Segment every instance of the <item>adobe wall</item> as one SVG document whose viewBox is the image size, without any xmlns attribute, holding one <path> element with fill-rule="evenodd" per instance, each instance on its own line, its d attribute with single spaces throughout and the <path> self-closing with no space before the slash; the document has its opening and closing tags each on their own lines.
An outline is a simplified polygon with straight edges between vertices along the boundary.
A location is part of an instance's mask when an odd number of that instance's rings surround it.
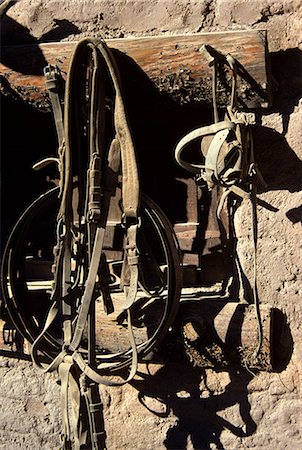
<svg viewBox="0 0 302 450">
<path fill-rule="evenodd" d="M 7 13 L 11 19 L 9 40 L 20 43 L 23 38 L 17 23 L 33 36 L 41 41 L 54 40 L 77 40 L 84 36 L 119 37 L 166 34 L 177 34 L 244 29 L 266 29 L 273 73 L 275 102 L 272 110 L 261 117 L 261 125 L 255 128 L 256 154 L 268 187 L 258 194 L 263 203 L 258 209 L 259 228 L 258 251 L 259 300 L 282 310 L 287 318 L 293 343 L 292 357 L 286 368 L 278 373 L 260 373 L 254 376 L 247 371 L 221 372 L 191 368 L 146 366 L 140 365 L 140 373 L 131 385 L 120 388 L 102 388 L 109 449 L 217 449 L 298 449 L 302 447 L 302 361 L 302 278 L 301 274 L 302 172 L 301 168 L 302 148 L 302 6 L 300 0 L 216 0 L 212 1 L 150 0 L 82 0 L 49 1 L 21 0 Z M 38 373 L 31 363 L 0 357 L 0 450 L 53 449 L 58 448 L 61 428 L 59 390 L 55 376 Z M 251 226 L 248 206 L 244 201 L 236 216 L 238 247 L 242 264 L 249 275 L 251 271 Z"/>
</svg>

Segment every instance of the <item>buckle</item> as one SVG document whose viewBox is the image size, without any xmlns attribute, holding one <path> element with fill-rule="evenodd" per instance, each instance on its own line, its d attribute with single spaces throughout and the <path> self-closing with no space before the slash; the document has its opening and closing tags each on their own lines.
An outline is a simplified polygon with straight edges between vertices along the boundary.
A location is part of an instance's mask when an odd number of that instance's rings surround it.
<svg viewBox="0 0 302 450">
<path fill-rule="evenodd" d="M 125 213 L 123 213 L 121 219 L 121 227 L 125 229 L 127 229 L 131 227 L 132 226 L 136 226 L 139 228 L 141 225 L 141 218 L 139 215 L 138 217 L 126 216 Z"/>
<path fill-rule="evenodd" d="M 59 67 L 54 65 L 49 64 L 45 68 L 44 66 L 43 72 L 46 79 L 46 86 L 48 90 L 54 90 L 58 88 L 58 78 L 60 77 L 61 73 Z"/>
<path fill-rule="evenodd" d="M 60 219 L 59 219 L 57 223 L 56 230 L 57 241 L 62 241 L 66 234 L 66 226 L 62 218 Z"/>
</svg>

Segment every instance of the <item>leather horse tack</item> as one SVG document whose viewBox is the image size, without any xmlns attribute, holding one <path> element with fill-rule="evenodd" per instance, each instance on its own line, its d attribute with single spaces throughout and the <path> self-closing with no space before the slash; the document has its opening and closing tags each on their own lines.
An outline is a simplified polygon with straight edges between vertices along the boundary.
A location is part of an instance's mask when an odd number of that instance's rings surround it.
<svg viewBox="0 0 302 450">
<path fill-rule="evenodd" d="M 257 287 L 257 221 L 255 184 L 257 179 L 262 185 L 266 185 L 255 162 L 252 133 L 250 126 L 255 123 L 253 114 L 238 111 L 237 98 L 237 62 L 230 54 L 225 56 L 208 45 L 204 45 L 199 50 L 207 60 L 212 68 L 212 92 L 214 123 L 193 130 L 183 137 L 177 144 L 175 151 L 175 159 L 181 167 L 194 174 L 197 184 L 208 187 L 209 192 L 216 187 L 222 192 L 217 206 L 216 215 L 220 230 L 224 227 L 220 217 L 222 209 L 228 197 L 232 194 L 233 208 L 233 214 L 228 209 L 228 215 L 231 221 L 238 199 L 249 199 L 252 204 L 252 236 L 254 248 L 253 255 L 253 275 L 252 292 L 258 328 L 258 342 L 249 362 L 251 366 L 255 364 L 263 343 L 263 332 L 261 323 L 260 308 Z M 231 71 L 232 84 L 229 104 L 223 120 L 219 120 L 217 101 L 217 78 L 218 64 L 228 67 Z M 201 164 L 192 163 L 184 159 L 185 148 L 195 141 L 200 141 L 200 152 L 205 161 Z M 237 275 L 241 279 L 241 271 L 239 267 L 235 249 L 233 258 Z M 233 234 L 236 228 L 232 225 Z M 227 234 L 224 231 L 221 235 Z"/>
<path fill-rule="evenodd" d="M 32 345 L 32 357 L 38 367 L 43 368 L 38 356 L 39 346 L 43 337 L 56 318 L 61 306 L 63 315 L 63 346 L 61 351 L 44 370 L 52 371 L 57 369 L 61 380 L 63 417 L 64 421 L 64 448 L 69 448 L 71 444 L 68 407 L 68 392 L 70 391 L 73 407 L 73 424 L 75 449 L 87 444 L 88 433 L 91 448 L 100 448 L 105 446 L 105 433 L 101 426 L 97 426 L 97 414 L 101 413 L 102 406 L 97 391 L 96 384 L 121 385 L 132 379 L 137 370 L 138 356 L 134 335 L 132 329 L 130 308 L 136 298 L 138 279 L 138 264 L 139 258 L 136 239 L 139 223 L 139 185 L 135 151 L 124 108 L 118 71 L 112 54 L 105 44 L 87 39 L 77 45 L 70 66 L 65 91 L 64 132 L 61 127 L 62 122 L 56 97 L 51 97 L 59 140 L 59 162 L 61 177 L 60 207 L 58 215 L 59 232 L 57 245 L 55 249 L 54 282 L 52 297 L 53 304 L 49 312 L 43 329 Z M 121 159 L 123 179 L 122 188 L 122 207 L 126 233 L 125 262 L 129 267 L 129 279 L 125 291 L 126 295 L 125 308 L 127 312 L 129 335 L 132 352 L 132 363 L 128 378 L 122 381 L 113 381 L 102 376 L 95 366 L 95 351 L 91 344 L 87 361 L 80 350 L 86 323 L 92 326 L 95 283 L 98 275 L 111 196 L 115 194 L 115 185 Z M 73 188 L 73 179 L 77 170 L 78 181 L 81 177 L 80 167 L 75 167 L 75 155 L 83 150 L 78 143 L 78 138 L 75 134 L 76 107 L 74 97 L 81 81 L 85 83 L 85 72 L 80 69 L 85 63 L 88 67 L 87 86 L 81 87 L 89 98 L 87 119 L 89 156 L 86 205 L 78 204 L 78 209 L 83 209 L 88 225 L 88 269 L 76 319 L 73 318 L 71 302 L 72 292 L 70 288 L 72 281 L 71 266 L 74 223 L 74 212 L 72 208 Z M 103 80 L 104 76 L 100 71 L 106 71 L 112 83 L 114 94 L 114 107 L 113 118 L 115 134 L 110 144 L 107 159 L 104 154 L 105 136 L 103 124 L 105 113 Z M 86 385 L 85 392 L 89 423 L 89 433 L 82 431 L 80 404 L 81 389 L 77 372 L 79 372 Z"/>
<path fill-rule="evenodd" d="M 165 335 L 173 322 L 177 309 L 181 286 L 181 273 L 178 249 L 172 227 L 162 211 L 149 199 L 140 193 L 135 149 L 125 110 L 118 68 L 112 52 L 101 40 L 85 39 L 77 45 L 71 61 L 65 87 L 64 114 L 61 110 L 58 86 L 59 73 L 55 67 L 48 66 L 45 71 L 58 137 L 58 157 L 50 157 L 35 164 L 36 171 L 50 163 L 57 163 L 60 175 L 60 186 L 37 198 L 18 220 L 10 236 L 4 253 L 1 276 L 3 296 L 16 327 L 32 344 L 32 358 L 37 366 L 47 372 L 57 370 L 61 381 L 61 392 L 64 432 L 63 448 L 91 448 L 97 450 L 106 447 L 102 408 L 98 385 L 123 385 L 135 375 L 139 359 L 149 354 Z M 114 352 L 96 347 L 95 301 L 100 287 L 105 314 L 110 314 L 115 308 L 109 292 L 110 275 L 103 247 L 111 202 L 118 188 L 122 192 L 119 207 L 122 212 L 120 228 L 123 232 L 123 257 L 121 261 L 121 285 L 125 296 L 118 322 L 125 321 L 130 347 Z M 24 257 L 29 230 L 43 209 L 52 208 L 59 202 L 56 230 L 57 241 L 54 247 L 53 280 L 46 318 L 34 311 L 32 318 L 22 300 L 30 301 L 30 293 L 27 288 Z M 136 341 L 132 320 L 140 329 L 140 315 L 148 322 L 149 309 L 153 323 L 144 341 Z M 130 366 L 128 376 L 120 381 L 106 375 L 116 375 Z M 137 290 L 147 294 L 137 300 Z M 154 320 L 153 302 L 159 318 Z M 149 234 L 157 241 L 148 243 Z M 71 403 L 72 417 L 68 412 Z M 150 280 L 150 270 L 155 281 Z M 69 431 L 71 420 L 73 433 Z"/>
<path fill-rule="evenodd" d="M 60 302 L 59 287 L 63 293 L 62 308 L 65 319 L 63 323 L 64 339 L 62 350 L 45 370 L 58 369 L 62 385 L 62 406 L 64 413 L 64 423 L 65 447 L 70 446 L 68 406 L 68 386 L 74 401 L 75 418 L 73 427 L 76 448 L 81 446 L 81 442 L 85 441 L 87 433 L 81 432 L 79 387 L 73 371 L 78 371 L 87 383 L 89 431 L 92 448 L 104 448 L 104 431 L 96 427 L 96 413 L 100 413 L 100 401 L 92 398 L 96 396 L 97 384 L 111 386 L 121 385 L 131 380 L 136 373 L 138 361 L 138 350 L 131 323 L 131 308 L 136 300 L 139 278 L 139 253 L 137 238 L 141 219 L 139 215 L 140 199 L 138 173 L 134 146 L 125 111 L 117 66 L 112 53 L 102 41 L 97 42 L 87 39 L 78 44 L 71 63 L 67 81 L 65 95 L 64 129 L 65 142 L 60 142 L 59 132 L 61 178 L 63 182 L 61 189 L 61 204 L 58 216 L 58 223 L 65 228 L 59 237 L 55 254 L 55 285 L 53 289 L 53 307 L 50 311 L 44 328 L 33 344 L 32 351 L 33 360 L 40 366 L 38 355 L 39 342 L 56 315 L 57 295 Z M 95 284 L 99 269 L 110 202 L 110 198 L 115 195 L 121 163 L 122 178 L 122 224 L 125 230 L 124 260 L 121 275 L 122 285 L 126 296 L 123 307 L 127 312 L 127 319 L 131 352 L 128 357 L 127 364 L 131 361 L 131 369 L 126 380 L 114 381 L 101 375 L 100 371 L 126 365 L 119 362 L 116 354 L 110 355 L 95 367 L 95 350 L 93 346 L 93 335 L 89 344 L 90 351 L 87 361 L 80 350 L 86 322 L 93 324 L 93 297 Z M 73 166 L 72 153 L 77 144 L 73 135 L 75 124 L 71 121 L 76 117 L 74 99 L 76 91 L 77 72 L 89 54 L 87 64 L 90 77 L 88 89 L 88 95 L 90 99 L 89 133 L 90 161 L 88 165 L 88 178 L 86 190 L 87 194 L 85 206 L 78 205 L 79 209 L 83 208 L 89 227 L 88 247 L 90 248 L 86 281 L 75 323 L 72 323 L 69 295 L 71 249 L 73 221 L 70 205 L 72 201 L 72 179 L 76 170 Z M 111 84 L 111 93 L 114 104 L 113 117 L 113 139 L 107 143 L 103 122 L 105 118 L 105 93 L 104 84 L 108 83 L 108 77 Z M 101 153 L 106 144 L 109 147 L 107 161 Z M 89 384 L 94 386 L 93 392 Z M 179 298 L 177 293 L 174 298 Z"/>
<path fill-rule="evenodd" d="M 136 296 L 138 274 L 138 251 L 136 245 L 136 237 L 138 225 L 139 191 L 139 185 L 134 147 L 127 121 L 123 103 L 117 71 L 114 60 L 110 51 L 101 41 L 96 45 L 92 40 L 85 40 L 78 45 L 73 56 L 66 85 L 65 102 L 65 140 L 62 144 L 64 149 L 61 155 L 61 167 L 65 168 L 62 177 L 64 181 L 61 191 L 61 204 L 57 220 L 64 229 L 63 233 L 59 236 L 57 261 L 55 262 L 56 268 L 55 281 L 62 272 L 56 269 L 67 259 L 64 255 L 65 251 L 69 251 L 70 242 L 72 231 L 72 213 L 70 205 L 72 200 L 72 183 L 73 171 L 72 153 L 75 142 L 73 134 L 73 93 L 75 88 L 76 70 L 77 65 L 81 64 L 81 58 L 87 49 L 91 51 L 95 66 L 92 77 L 91 96 L 94 100 L 99 93 L 98 67 L 101 57 L 106 65 L 114 86 L 115 94 L 114 122 L 116 134 L 109 147 L 107 174 L 104 175 L 102 199 L 100 190 L 101 176 L 99 165 L 101 164 L 100 145 L 103 136 L 97 136 L 99 126 L 97 119 L 102 120 L 96 113 L 97 106 L 92 101 L 89 122 L 91 128 L 90 139 L 90 152 L 91 162 L 88 170 L 89 176 L 89 197 L 86 215 L 94 230 L 90 252 L 89 268 L 76 327 L 72 340 L 69 336 L 68 346 L 73 352 L 79 347 L 92 296 L 102 250 L 104 234 L 107 218 L 110 198 L 113 194 L 111 184 L 110 176 L 116 177 L 116 172 L 119 168 L 119 151 L 121 156 L 123 179 L 123 193 L 122 197 L 125 225 L 127 229 L 127 261 L 130 267 L 130 287 L 127 293 L 127 307 L 131 306 Z M 54 293 L 58 287 L 54 286 Z M 33 346 L 37 345 L 39 338 Z"/>
<path fill-rule="evenodd" d="M 57 162 L 60 175 L 60 186 L 36 200 L 20 218 L 11 235 L 4 253 L 2 268 L 2 288 L 9 312 L 17 328 L 32 344 L 32 357 L 37 366 L 47 372 L 57 370 L 61 381 L 61 398 L 64 428 L 63 450 L 89 448 L 96 450 L 106 448 L 102 408 L 98 385 L 119 386 L 129 381 L 135 375 L 139 358 L 149 353 L 160 341 L 175 318 L 181 287 L 179 256 L 175 237 L 166 217 L 152 201 L 140 193 L 136 153 L 125 109 L 119 72 L 112 51 L 100 40 L 85 39 L 77 45 L 71 61 L 65 88 L 64 114 L 61 109 L 57 81 L 59 74 L 53 66 L 47 66 L 45 73 L 54 115 L 58 138 L 58 157 L 51 157 L 37 163 L 34 168 L 39 169 L 50 163 Z M 223 121 L 219 121 L 216 96 L 217 62 L 212 50 L 207 46 L 202 49 L 213 68 L 213 96 L 214 124 L 194 130 L 186 135 L 176 146 L 175 157 L 180 165 L 196 175 L 198 183 L 203 182 L 210 190 L 219 185 L 224 191 L 217 209 L 218 220 L 225 200 L 229 195 L 254 200 L 254 178 L 258 173 L 254 160 L 252 138 L 248 125 L 248 116 L 238 112 L 236 94 L 236 62 L 230 55 L 222 59 L 232 70 L 232 86 L 231 101 Z M 54 247 L 53 282 L 50 298 L 50 306 L 45 320 L 37 326 L 35 318 L 27 317 L 24 308 L 19 310 L 20 299 L 26 290 L 20 263 L 23 246 L 22 240 L 40 208 L 44 208 L 57 197 L 59 202 L 56 230 L 57 241 Z M 126 317 L 130 347 L 126 351 L 97 353 L 95 342 L 95 308 L 97 279 L 101 287 L 104 312 L 110 314 L 114 308 L 108 287 L 110 275 L 104 249 L 104 241 L 111 201 L 120 187 L 122 192 L 120 204 L 122 212 L 121 227 L 124 233 L 122 266 L 120 278 L 125 297 L 121 316 Z M 153 267 L 161 288 L 154 289 L 156 296 L 167 288 L 167 299 L 164 305 L 162 318 L 153 334 L 142 344 L 136 342 L 132 324 L 135 311 L 141 307 L 137 297 L 138 289 L 149 291 L 146 273 Z M 147 246 L 143 249 L 144 236 L 143 223 L 152 227 L 157 238 L 163 245 L 166 261 L 165 278 L 153 262 L 152 250 Z M 258 319 L 259 341 L 253 356 L 257 356 L 263 341 L 256 282 L 256 213 L 253 207 L 254 255 L 254 301 Z M 194 164 L 183 160 L 183 151 L 194 140 L 201 140 L 201 153 L 205 160 L 204 164 Z M 120 382 L 105 375 L 118 375 L 120 370 L 130 367 L 128 376 Z M 58 324 L 61 330 L 58 337 L 53 331 Z M 11 293 L 7 286 L 7 278 L 10 283 Z M 148 264 L 142 260 L 147 255 Z M 47 366 L 42 356 L 48 359 Z M 72 418 L 69 412 L 71 402 Z"/>
</svg>

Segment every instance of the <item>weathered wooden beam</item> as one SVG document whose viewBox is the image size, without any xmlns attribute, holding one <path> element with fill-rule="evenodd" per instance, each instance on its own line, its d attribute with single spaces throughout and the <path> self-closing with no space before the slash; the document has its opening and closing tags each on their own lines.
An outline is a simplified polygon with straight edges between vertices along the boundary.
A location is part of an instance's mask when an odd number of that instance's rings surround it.
<svg viewBox="0 0 302 450">
<path fill-rule="evenodd" d="M 227 367 L 231 364 L 238 364 L 258 370 L 275 371 L 283 370 L 290 359 L 292 352 L 292 342 L 289 328 L 284 315 L 281 311 L 266 304 L 260 305 L 260 316 L 262 332 L 262 338 L 260 347 L 258 352 L 259 339 L 258 322 L 254 305 L 220 300 L 200 300 L 187 303 L 182 302 L 176 319 L 176 326 L 181 328 L 187 355 L 193 364 L 200 367 Z"/>
<path fill-rule="evenodd" d="M 198 298 L 198 291 L 196 288 L 195 301 L 182 301 L 174 325 L 175 329 L 181 332 L 183 339 L 183 344 L 177 339 L 171 342 L 173 350 L 168 359 L 179 360 L 174 356 L 185 350 L 189 358 L 194 365 L 201 367 L 227 367 L 231 363 L 240 363 L 246 366 L 269 371 L 276 370 L 279 365 L 289 358 L 290 348 L 284 349 L 281 342 L 284 337 L 285 318 L 280 311 L 273 308 L 269 305 L 261 305 L 260 310 L 263 338 L 259 354 L 253 356 L 258 345 L 258 326 L 254 306 L 241 303 L 211 300 L 202 297 Z M 112 314 L 108 315 L 104 313 L 102 301 L 96 302 L 96 346 L 114 352 L 126 351 L 129 347 L 129 338 L 122 307 L 124 295 L 118 291 L 112 294 L 115 310 Z M 14 328 L 0 319 L 0 355 L 22 357 L 22 352 L 27 359 L 29 351 L 28 343 L 21 343 L 19 334 L 14 342 Z M 134 317 L 133 330 L 137 344 L 143 343 L 149 336 L 148 327 L 137 324 Z M 163 308 L 155 302 L 154 308 L 148 311 L 149 320 L 159 318 Z M 164 344 L 163 352 L 159 352 L 153 360 L 155 362 L 164 362 L 165 346 Z M 144 293 L 140 291 L 139 296 L 140 300 L 144 300 Z"/>
<path fill-rule="evenodd" d="M 239 61 L 254 82 L 251 88 L 249 81 L 241 80 L 239 84 L 239 90 L 242 99 L 249 108 L 260 107 L 267 107 L 269 99 L 269 79 L 267 71 L 267 61 L 266 38 L 265 32 L 259 31 L 238 31 L 232 32 L 186 35 L 117 39 L 106 40 L 109 46 L 117 50 L 116 55 L 120 60 L 121 66 L 121 71 L 127 73 L 130 64 L 141 69 L 154 84 L 159 91 L 167 94 L 181 104 L 204 102 L 211 103 L 211 72 L 205 57 L 199 52 L 200 46 L 208 44 L 223 54 L 230 54 Z M 47 64 L 56 64 L 66 75 L 70 58 L 76 42 L 61 42 L 32 45 L 9 46 L 2 48 L 0 71 L 3 80 L 24 99 L 33 103 L 37 106 L 44 107 L 48 104 L 45 98 L 45 86 L 43 74 L 43 67 Z M 140 81 L 135 75 L 135 69 L 132 76 L 134 88 Z M 222 104 L 227 100 L 223 94 L 224 87 L 220 86 Z"/>
</svg>

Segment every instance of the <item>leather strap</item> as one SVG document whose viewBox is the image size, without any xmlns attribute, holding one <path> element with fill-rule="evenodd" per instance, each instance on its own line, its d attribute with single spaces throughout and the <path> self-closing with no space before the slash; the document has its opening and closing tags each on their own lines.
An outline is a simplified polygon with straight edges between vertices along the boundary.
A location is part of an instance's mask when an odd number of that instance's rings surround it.
<svg viewBox="0 0 302 450">
<path fill-rule="evenodd" d="M 247 198 L 251 200 L 252 206 L 252 221 L 254 254 L 253 283 L 252 290 L 258 326 L 258 344 L 252 356 L 256 358 L 260 351 L 263 337 L 257 288 L 256 260 L 257 248 L 257 220 L 256 207 L 255 178 L 258 174 L 257 166 L 255 168 L 253 145 L 251 132 L 247 127 L 250 121 L 248 115 L 237 111 L 237 63 L 231 55 L 224 55 L 207 45 L 203 45 L 200 50 L 207 60 L 212 68 L 212 89 L 214 124 L 196 129 L 190 132 L 179 141 L 175 150 L 175 159 L 183 168 L 199 176 L 199 180 L 205 180 L 209 191 L 216 185 L 222 187 L 222 194 L 216 212 L 218 223 L 221 231 L 224 228 L 220 217 L 223 206 L 226 200 L 231 193 L 242 199 Z M 217 102 L 217 67 L 219 63 L 226 65 L 232 70 L 232 85 L 229 105 L 227 106 L 224 121 L 219 121 Z M 182 155 L 186 146 L 197 139 L 201 140 L 201 149 L 205 160 L 204 164 L 194 164 L 183 159 Z M 207 148 L 203 144 L 203 140 L 207 135 L 213 138 L 206 140 Z M 263 181 L 261 175 L 259 179 Z"/>
<path fill-rule="evenodd" d="M 204 137 L 213 135 L 218 132 L 224 130 L 228 130 L 235 129 L 236 123 L 227 120 L 210 125 L 198 128 L 190 132 L 183 137 L 178 143 L 175 149 L 175 158 L 178 164 L 187 170 L 193 173 L 198 174 L 200 173 L 200 170 L 205 168 L 205 165 L 196 164 L 190 163 L 182 159 L 181 155 L 185 148 L 194 141 Z"/>
<path fill-rule="evenodd" d="M 55 123 L 57 133 L 58 143 L 58 147 L 60 147 L 64 140 L 64 128 L 63 117 L 60 99 L 59 93 L 60 89 L 59 82 L 60 84 L 60 76 L 61 76 L 59 68 L 57 66 L 49 65 L 44 68 L 44 75 L 46 80 L 46 84 L 51 102 L 53 115 Z"/>
<path fill-rule="evenodd" d="M 68 409 L 68 390 L 72 393 L 74 415 L 73 426 L 74 430 L 78 430 L 80 394 L 77 381 L 73 375 L 74 369 L 87 379 L 99 384 L 110 386 L 123 385 L 132 379 L 137 369 L 138 359 L 136 343 L 132 328 L 130 308 L 134 302 L 137 294 L 139 256 L 136 242 L 139 223 L 138 213 L 140 196 L 137 166 L 134 146 L 123 102 L 119 74 L 113 55 L 107 46 L 100 40 L 85 39 L 78 44 L 71 60 L 65 91 L 65 131 L 62 126 L 62 113 L 53 71 L 46 72 L 48 86 L 52 103 L 60 148 L 64 148 L 60 155 L 61 182 L 61 200 L 58 218 L 58 241 L 55 252 L 53 303 L 48 314 L 44 327 L 32 346 L 32 357 L 37 366 L 48 372 L 58 369 L 62 384 L 61 391 L 65 441 L 64 448 L 70 448 L 70 429 Z M 126 380 L 114 381 L 104 377 L 98 372 L 109 365 L 100 363 L 97 369 L 94 363 L 94 336 L 90 336 L 92 340 L 89 344 L 89 360 L 84 359 L 80 349 L 86 324 L 90 322 L 90 330 L 94 323 L 94 292 L 102 254 L 104 237 L 111 196 L 115 194 L 120 164 L 123 178 L 122 183 L 122 205 L 126 238 L 125 253 L 130 275 L 129 286 L 125 286 L 126 299 L 124 307 L 127 311 L 128 326 L 132 357 L 131 369 Z M 89 119 L 90 133 L 90 163 L 88 172 L 87 207 L 86 219 L 89 230 L 88 246 L 90 250 L 88 271 L 78 313 L 72 326 L 71 277 L 71 257 L 73 237 L 73 212 L 72 208 L 74 151 L 72 134 L 76 125 L 72 117 L 73 97 L 79 66 L 87 63 L 87 55 L 91 58 L 93 69 L 90 81 L 90 115 Z M 104 132 L 101 119 L 102 109 L 98 103 L 105 97 L 100 84 L 100 67 L 106 70 L 114 90 L 114 125 L 115 133 L 109 149 L 108 166 L 102 167 L 101 158 L 103 158 Z M 39 360 L 39 346 L 45 334 L 57 318 L 60 307 L 63 318 L 63 349 L 46 368 Z M 91 390 L 89 387 L 85 392 L 90 428 L 91 448 L 98 449 L 106 445 L 97 443 L 104 430 L 97 430 L 94 423 L 95 403 L 92 404 Z M 80 434 L 75 433 L 75 447 L 80 448 Z M 37 164 L 37 169 L 50 162 L 49 158 Z"/>
</svg>

